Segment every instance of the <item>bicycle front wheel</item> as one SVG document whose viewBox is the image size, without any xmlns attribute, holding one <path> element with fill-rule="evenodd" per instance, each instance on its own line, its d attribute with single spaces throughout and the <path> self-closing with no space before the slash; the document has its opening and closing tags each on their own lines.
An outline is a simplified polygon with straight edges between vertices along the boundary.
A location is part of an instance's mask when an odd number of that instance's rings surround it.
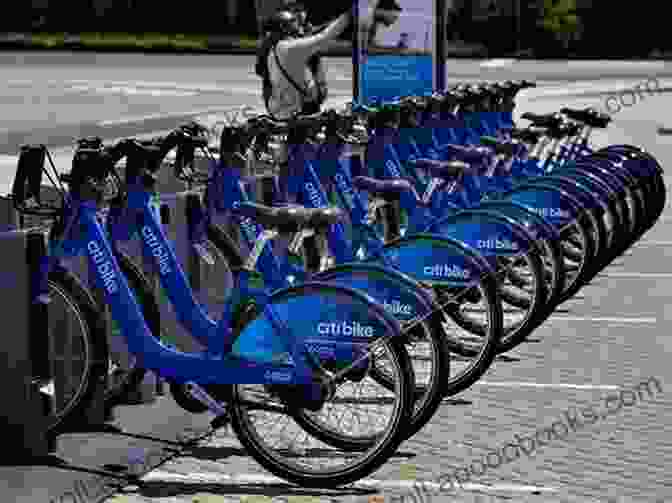
<svg viewBox="0 0 672 503">
<path fill-rule="evenodd" d="M 335 487 L 354 482 L 368 475 L 381 466 L 393 455 L 402 439 L 413 407 L 414 376 L 410 359 L 400 338 L 398 325 L 381 307 L 359 292 L 323 283 L 313 283 L 275 293 L 270 301 L 275 317 L 285 323 L 289 332 L 301 337 L 302 343 L 322 367 L 344 378 L 330 381 L 335 387 L 320 403 L 306 404 L 307 394 L 301 385 L 233 385 L 229 397 L 232 426 L 242 444 L 261 465 L 279 477 L 307 487 Z M 333 334 L 324 335 L 325 327 L 335 327 L 356 327 L 354 336 L 345 335 L 344 342 L 357 341 L 365 331 L 373 334 L 348 362 L 329 354 L 328 347 Z M 379 362 L 384 359 L 395 384 L 393 390 L 387 389 L 370 376 L 371 365 L 361 366 L 363 360 Z M 246 332 L 256 334 L 269 323 L 263 312 L 250 321 L 239 337 L 244 340 Z M 258 352 L 259 342 L 250 347 Z"/>
</svg>

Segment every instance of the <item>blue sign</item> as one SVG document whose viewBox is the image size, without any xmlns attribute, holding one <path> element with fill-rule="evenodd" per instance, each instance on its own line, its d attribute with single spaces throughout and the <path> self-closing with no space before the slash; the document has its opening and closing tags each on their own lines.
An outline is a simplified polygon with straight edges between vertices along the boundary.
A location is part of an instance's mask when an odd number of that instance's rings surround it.
<svg viewBox="0 0 672 503">
<path fill-rule="evenodd" d="M 444 0 L 355 0 L 354 10 L 357 28 L 354 32 L 353 46 L 354 82 L 354 97 L 357 102 L 366 104 L 375 101 L 383 101 L 410 95 L 424 95 L 442 87 L 445 67 L 444 59 L 445 30 L 439 29 L 444 21 Z"/>
<path fill-rule="evenodd" d="M 430 94 L 433 89 L 433 60 L 431 55 L 376 55 L 367 57 L 360 67 L 360 101 L 364 103 L 380 100 L 387 100 L 402 96 Z"/>
</svg>

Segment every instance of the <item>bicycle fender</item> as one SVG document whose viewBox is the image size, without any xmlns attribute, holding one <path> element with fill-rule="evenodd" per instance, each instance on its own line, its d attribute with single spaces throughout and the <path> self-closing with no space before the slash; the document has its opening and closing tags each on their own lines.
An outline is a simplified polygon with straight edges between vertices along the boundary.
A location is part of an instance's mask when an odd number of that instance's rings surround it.
<svg viewBox="0 0 672 503">
<path fill-rule="evenodd" d="M 495 271 L 489 262 L 476 250 L 466 244 L 454 239 L 437 234 L 421 233 L 403 237 L 386 244 L 382 252 L 387 265 L 404 273 L 417 280 L 431 285 L 435 284 L 451 286 L 466 286 L 479 281 L 482 277 L 490 276 L 494 277 Z"/>
<path fill-rule="evenodd" d="M 431 314 L 433 296 L 428 289 L 410 277 L 396 270 L 375 264 L 352 263 L 350 264 L 343 264 L 312 276 L 314 280 L 334 283 L 364 291 L 384 307 L 386 311 L 401 321 L 409 321 L 415 318 Z"/>
<path fill-rule="evenodd" d="M 477 250 L 490 262 L 493 267 L 497 266 L 496 256 L 513 256 L 528 252 L 533 249 L 537 249 L 534 239 L 514 220 L 491 210 L 474 209 L 462 211 L 456 214 L 442 218 L 430 226 L 428 231 L 456 239 Z"/>
</svg>

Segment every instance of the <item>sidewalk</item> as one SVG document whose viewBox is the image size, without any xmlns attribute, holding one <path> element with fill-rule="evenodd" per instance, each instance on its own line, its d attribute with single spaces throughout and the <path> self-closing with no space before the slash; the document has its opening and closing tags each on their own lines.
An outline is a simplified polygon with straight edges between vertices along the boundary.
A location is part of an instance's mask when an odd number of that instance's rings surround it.
<svg viewBox="0 0 672 503">
<path fill-rule="evenodd" d="M 169 396 L 162 396 L 151 404 L 118 407 L 115 411 L 118 419 L 111 424 L 130 434 L 144 435 L 155 440 L 136 438 L 122 434 L 107 433 L 66 434 L 58 438 L 56 456 L 70 463 L 87 467 L 96 470 L 113 470 L 120 473 L 141 475 L 153 469 L 178 453 L 180 449 L 174 444 L 204 438 L 210 431 L 208 415 L 194 415 L 181 410 Z M 0 492 L 3 501 L 15 503 L 95 503 L 119 491 L 118 481 L 103 476 L 60 468 L 37 466 L 18 467 L 4 466 L 0 468 Z"/>
</svg>

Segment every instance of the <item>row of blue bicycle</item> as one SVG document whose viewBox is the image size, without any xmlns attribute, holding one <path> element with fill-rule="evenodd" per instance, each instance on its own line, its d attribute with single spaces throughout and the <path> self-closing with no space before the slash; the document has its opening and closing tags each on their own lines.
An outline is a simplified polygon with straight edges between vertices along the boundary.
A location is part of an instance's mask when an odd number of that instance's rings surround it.
<svg viewBox="0 0 672 503">
<path fill-rule="evenodd" d="M 18 211 L 50 219 L 49 252 L 43 259 L 41 281 L 34 301 L 48 306 L 50 319 L 69 318 L 70 351 L 79 354 L 79 365 L 70 365 L 69 391 L 56 403 L 48 425 L 52 432 L 64 431 L 82 415 L 97 389 L 95 383 L 114 374 L 106 395 L 108 407 L 120 404 L 150 369 L 168 382 L 177 404 L 193 413 L 213 412 L 213 428 L 230 426 L 252 457 L 273 474 L 303 486 L 334 487 L 354 482 L 379 468 L 435 415 L 445 398 L 466 390 L 484 374 L 497 357 L 523 343 L 544 320 L 655 224 L 666 202 L 661 168 L 655 159 L 641 148 L 621 144 L 593 151 L 589 140 L 592 129 L 608 127 L 609 118 L 592 109 L 567 109 L 548 115 L 522 114 L 529 126 L 519 127 L 512 121 L 516 93 L 534 83 L 508 81 L 455 87 L 444 92 L 334 110 L 281 122 L 263 115 L 222 131 L 216 160 L 207 129 L 196 123 L 183 124 L 168 135 L 147 140 L 127 139 L 106 145 L 100 138 L 79 139 L 70 172 L 59 175 L 44 145 L 26 145 L 21 148 L 12 196 Z M 195 289 L 184 261 L 168 238 L 156 188 L 160 171 L 173 151 L 174 176 L 187 184 L 187 248 L 201 271 L 201 285 Z M 206 350 L 190 353 L 163 341 L 159 303 L 151 282 L 126 247 L 139 242 L 181 326 Z M 106 338 L 112 322 L 121 331 L 136 362 L 129 370 L 116 365 Z M 251 165 L 262 160 L 273 162 L 272 188 L 262 201 L 251 188 Z M 44 174 L 60 189 L 61 201 L 47 202 L 41 194 Z M 88 284 L 72 272 L 72 259 L 87 256 Z M 284 157 L 270 157 L 272 143 L 284 145 Z M 230 222 L 236 222 L 238 236 L 229 235 Z M 198 151 L 210 161 L 201 169 Z"/>
</svg>

